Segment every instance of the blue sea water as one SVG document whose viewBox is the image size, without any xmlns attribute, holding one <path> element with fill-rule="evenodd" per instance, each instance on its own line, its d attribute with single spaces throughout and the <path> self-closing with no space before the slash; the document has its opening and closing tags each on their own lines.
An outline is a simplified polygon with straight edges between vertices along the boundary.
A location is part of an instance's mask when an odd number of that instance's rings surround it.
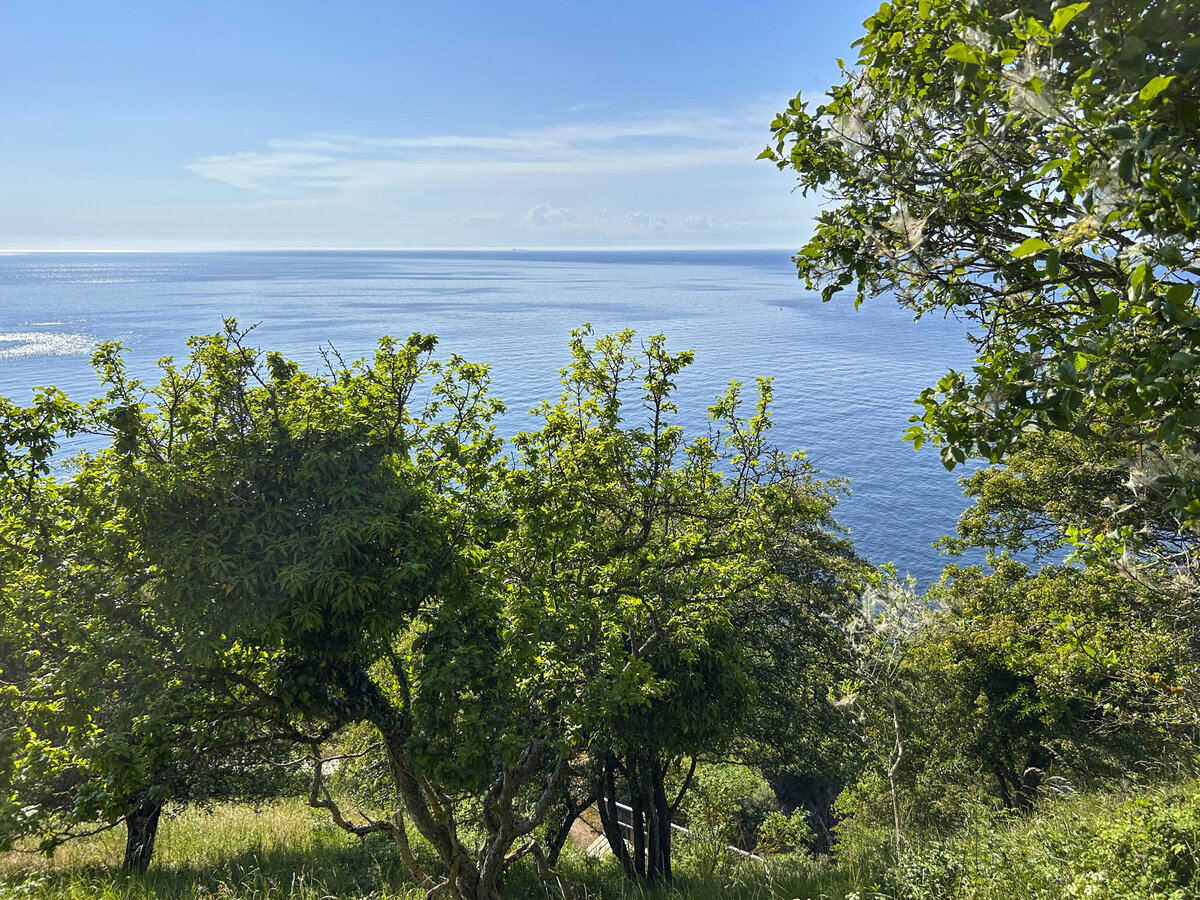
<svg viewBox="0 0 1200 900">
<path fill-rule="evenodd" d="M 590 322 L 599 334 L 633 327 L 641 334 L 666 333 L 669 348 L 696 350 L 696 363 L 679 381 L 682 422 L 691 430 L 706 430 L 705 409 L 733 378 L 751 386 L 760 375 L 774 378 L 776 441 L 788 449 L 804 448 L 826 476 L 848 476 L 853 491 L 837 511 L 862 553 L 877 562 L 892 561 L 927 584 L 944 563 L 930 544 L 953 528 L 967 501 L 932 449 L 915 452 L 901 438 L 917 394 L 950 367 L 962 369 L 973 359 L 962 323 L 930 317 L 916 323 L 892 302 L 876 301 L 855 312 L 849 298 L 826 303 L 804 289 L 784 251 L 590 252 L 361 252 L 158 254 L 0 254 L 0 394 L 27 403 L 34 386 L 55 385 L 80 398 L 97 390 L 88 359 L 96 342 L 115 338 L 129 345 L 131 370 L 152 378 L 155 359 L 185 356 L 187 336 L 218 331 L 224 316 L 255 324 L 254 343 L 316 366 L 322 344 L 332 343 L 346 359 L 369 354 L 381 334 L 437 333 L 441 352 L 491 363 L 495 390 L 510 408 L 503 430 L 511 434 L 534 424 L 525 414 L 542 399 L 556 396 L 570 330 Z"/>
</svg>

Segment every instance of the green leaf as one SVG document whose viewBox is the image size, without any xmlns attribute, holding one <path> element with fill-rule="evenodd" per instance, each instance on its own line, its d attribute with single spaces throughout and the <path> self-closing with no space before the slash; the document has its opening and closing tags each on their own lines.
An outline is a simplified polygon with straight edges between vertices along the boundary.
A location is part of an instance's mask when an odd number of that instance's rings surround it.
<svg viewBox="0 0 1200 900">
<path fill-rule="evenodd" d="M 1126 183 L 1130 183 L 1133 179 L 1134 165 L 1137 158 L 1137 154 L 1132 148 L 1123 153 L 1118 164 L 1118 175 L 1121 180 Z"/>
<path fill-rule="evenodd" d="M 1011 251 L 1011 255 L 1015 258 L 1026 258 L 1050 247 L 1048 242 L 1040 238 L 1033 237 L 1025 240 Z"/>
<path fill-rule="evenodd" d="M 1148 263 L 1143 263 L 1134 267 L 1129 277 L 1130 283 L 1130 294 L 1133 299 L 1139 299 L 1144 293 L 1146 282 L 1149 272 L 1150 267 Z"/>
<path fill-rule="evenodd" d="M 1157 255 L 1159 261 L 1165 265 L 1172 267 L 1181 267 L 1186 264 L 1186 260 L 1179 248 L 1173 245 L 1166 245 L 1158 250 Z"/>
<path fill-rule="evenodd" d="M 1072 20 L 1080 13 L 1090 5 L 1088 2 L 1081 2 L 1057 9 L 1054 13 L 1049 30 L 1052 34 L 1059 35 Z"/>
<path fill-rule="evenodd" d="M 1193 297 L 1196 287 L 1195 285 L 1187 284 L 1176 284 L 1171 286 L 1166 290 L 1165 298 L 1167 302 L 1180 306 L 1186 305 Z"/>
<path fill-rule="evenodd" d="M 1171 75 L 1168 76 L 1160 75 L 1151 79 L 1139 92 L 1138 97 L 1143 102 L 1149 102 L 1159 95 L 1174 80 L 1175 76 Z"/>
<path fill-rule="evenodd" d="M 979 52 L 960 41 L 953 44 L 946 50 L 945 55 L 947 59 L 959 61 L 967 64 L 982 65 L 982 58 Z"/>
<path fill-rule="evenodd" d="M 1070 359 L 1064 359 L 1059 363 L 1058 370 L 1058 375 L 1061 380 L 1068 384 L 1075 384 L 1078 379 L 1078 374 L 1074 362 Z"/>
</svg>

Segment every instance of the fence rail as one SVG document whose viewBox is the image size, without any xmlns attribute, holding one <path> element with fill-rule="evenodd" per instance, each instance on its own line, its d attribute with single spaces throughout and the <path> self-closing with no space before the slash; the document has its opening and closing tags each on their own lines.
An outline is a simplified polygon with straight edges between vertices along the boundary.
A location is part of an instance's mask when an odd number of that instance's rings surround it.
<svg viewBox="0 0 1200 900">
<path fill-rule="evenodd" d="M 767 860 L 760 856 L 731 845 L 727 845 L 727 849 L 739 856 L 755 860 L 765 865 Z M 690 829 L 672 822 L 670 828 L 675 831 L 689 835 L 693 834 Z M 613 805 L 620 811 L 633 814 L 632 807 L 615 801 Z M 632 825 L 619 820 L 618 824 L 622 827 L 632 831 Z M 599 810 L 594 803 L 590 809 L 594 809 L 599 817 Z"/>
</svg>

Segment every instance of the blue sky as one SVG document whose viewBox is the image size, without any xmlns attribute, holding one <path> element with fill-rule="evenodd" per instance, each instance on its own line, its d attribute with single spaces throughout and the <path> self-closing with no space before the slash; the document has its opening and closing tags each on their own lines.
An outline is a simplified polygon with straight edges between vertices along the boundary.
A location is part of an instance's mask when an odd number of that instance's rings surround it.
<svg viewBox="0 0 1200 900">
<path fill-rule="evenodd" d="M 794 180 L 754 158 L 768 140 L 770 119 L 798 91 L 816 95 L 837 78 L 836 57 L 852 58 L 851 44 L 878 2 L 545 2 L 192 2 L 35 2 L 4 0 L 0 16 L 0 249 L 144 249 L 797 246 L 807 232 L 815 203 L 789 191 Z"/>
</svg>

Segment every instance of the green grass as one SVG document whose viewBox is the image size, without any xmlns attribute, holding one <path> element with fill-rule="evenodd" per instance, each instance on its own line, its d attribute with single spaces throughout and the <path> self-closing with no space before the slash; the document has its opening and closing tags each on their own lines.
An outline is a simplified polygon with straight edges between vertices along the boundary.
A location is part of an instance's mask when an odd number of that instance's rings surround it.
<svg viewBox="0 0 1200 900">
<path fill-rule="evenodd" d="M 144 876 L 126 875 L 117 870 L 124 844 L 121 829 L 62 846 L 51 860 L 37 854 L 13 853 L 0 856 L 0 897 L 36 900 L 314 900 L 398 900 L 425 896 L 414 888 L 391 843 L 382 838 L 359 841 L 340 832 L 322 815 L 297 802 L 280 802 L 258 810 L 243 806 L 220 806 L 210 811 L 190 810 L 162 822 L 151 870 Z M 560 863 L 579 900 L 674 900 L 678 898 L 737 900 L 791 900 L 795 898 L 844 897 L 845 890 L 828 893 L 840 875 L 826 864 L 795 857 L 776 859 L 767 869 L 755 861 L 732 866 L 709 879 L 687 873 L 687 846 L 678 846 L 680 875 L 671 886 L 649 887 L 628 883 L 615 862 L 566 853 Z M 514 899 L 562 898 L 556 888 L 543 882 L 530 867 L 517 866 L 508 876 L 505 895 Z"/>
<path fill-rule="evenodd" d="M 985 816 L 965 831 L 912 848 L 901 863 L 886 869 L 882 855 L 873 862 L 861 856 L 839 867 L 827 860 L 787 857 L 774 859 L 767 868 L 753 861 L 729 866 L 703 878 L 690 867 L 687 844 L 677 845 L 677 879 L 671 886 L 648 888 L 626 882 L 614 862 L 565 853 L 560 865 L 580 900 L 1008 900 L 1091 898 L 1095 900 L 1189 900 L 1200 896 L 1200 781 L 1175 786 L 1054 801 L 1026 821 Z M 0 854 L 0 897 L 36 900 L 403 900 L 425 896 L 413 887 L 391 842 L 381 837 L 360 841 L 344 834 L 299 802 L 279 802 L 257 810 L 239 805 L 189 811 L 163 822 L 154 862 L 146 876 L 127 876 L 118 871 L 123 837 L 119 830 L 62 847 L 53 859 L 22 853 Z M 560 898 L 558 890 L 541 881 L 531 869 L 519 866 L 508 877 L 505 895 L 513 900 Z"/>
<path fill-rule="evenodd" d="M 1046 900 L 1050 898 L 1094 898 L 1098 900 L 1193 900 L 1200 897 L 1200 782 L 1180 784 L 1107 795 L 1083 795 L 1048 803 L 1029 819 L 1001 819 L 985 817 L 959 834 L 918 847 L 886 874 L 886 896 L 898 900 Z"/>
<path fill-rule="evenodd" d="M 34 900 L 247 900 L 386 900 L 419 896 L 390 843 L 381 839 L 362 841 L 343 834 L 318 813 L 297 802 L 279 802 L 258 810 L 243 806 L 220 806 L 210 811 L 188 810 L 161 823 L 153 864 L 145 876 L 125 875 L 118 870 L 124 843 L 121 829 L 62 846 L 51 860 L 37 854 L 11 853 L 0 857 L 0 898 L 30 898 Z"/>
<path fill-rule="evenodd" d="M 853 889 L 843 874 L 828 863 L 797 858 L 776 859 L 766 868 L 753 861 L 741 862 L 727 872 L 708 877 L 700 877 L 687 871 L 686 865 L 677 866 L 677 877 L 671 885 L 654 888 L 634 884 L 623 878 L 617 865 L 610 860 L 601 862 L 571 858 L 561 866 L 581 900 L 719 900 L 809 900 L 841 900 Z M 562 896 L 545 887 L 540 887 L 535 897 L 560 900 Z M 513 894 L 514 898 L 527 895 Z"/>
</svg>

